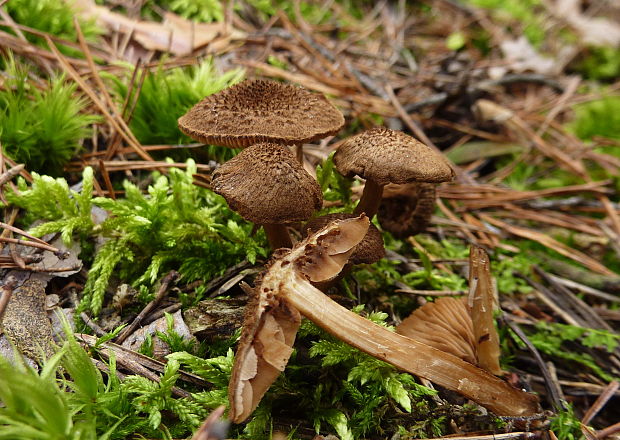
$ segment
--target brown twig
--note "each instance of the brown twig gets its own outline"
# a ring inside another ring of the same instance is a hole
[[[609,383],[605,389],[599,396],[596,400],[588,410],[583,417],[581,421],[584,425],[588,425],[590,422],[607,403],[613,397],[615,393],[618,389],[620,385],[618,381],[614,380]]]
[[[4,283],[0,289],[2,292],[2,296],[0,296],[0,324],[2,323],[2,319],[7,306],[11,298],[16,285],[17,285],[17,280],[13,276],[9,276]]]
[[[179,275],[176,271],[171,271],[162,279],[160,287],[154,299],[148,303],[138,315],[117,337],[115,341],[118,344],[122,344],[139,326],[145,317],[161,302],[168,292],[169,285],[178,279]]]

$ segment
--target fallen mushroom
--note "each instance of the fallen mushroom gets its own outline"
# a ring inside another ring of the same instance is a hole
[[[417,341],[390,331],[340,306],[313,286],[312,282],[326,281],[335,277],[347,261],[354,248],[366,235],[369,223],[368,217],[362,215],[358,218],[336,221],[306,238],[289,251],[281,253],[272,263],[262,278],[253,288],[254,301],[267,306],[253,307],[244,330],[244,345],[240,345],[229,388],[231,411],[230,417],[233,422],[239,423],[249,416],[260,400],[259,392],[265,392],[276,377],[274,363],[283,370],[283,363],[269,362],[258,356],[260,344],[256,342],[261,323],[267,320],[266,315],[278,307],[283,308],[279,316],[293,315],[296,310],[341,340],[371,355],[387,362],[403,370],[422,377],[448,389],[455,391],[500,415],[511,416],[526,416],[535,414],[538,408],[536,397],[516,388],[483,370],[454,356]],[[274,318],[277,322],[276,330],[286,324],[290,330],[296,326],[295,319],[285,324],[282,318]],[[292,339],[291,335],[278,337],[287,341]],[[267,364],[272,366],[264,370],[260,367]],[[283,348],[279,353],[289,353]]]
[[[445,297],[426,304],[416,310],[396,327],[396,332],[458,357],[495,375],[503,374],[499,361],[500,354],[499,337],[494,326],[493,312],[494,308],[494,293],[493,282],[490,272],[488,254],[481,248],[472,245],[470,252],[470,297],[456,298]]]
[[[437,183],[452,180],[455,174],[446,160],[429,147],[402,132],[392,130],[382,127],[376,127],[345,140],[338,149],[333,158],[335,166],[340,173],[348,177],[359,176],[366,179],[363,193],[359,203],[354,211],[355,214],[365,213],[372,218],[376,213],[380,204],[384,186],[390,183],[402,184],[414,182]]]
[[[292,243],[285,224],[308,219],[322,204],[322,193],[319,185],[303,168],[290,151],[284,146],[268,143],[260,143],[247,148],[233,158],[216,169],[212,177],[212,187],[214,192],[223,196],[231,208],[247,220],[264,227],[270,244],[272,248],[291,247]]]
[[[205,98],[197,104],[178,120],[179,129],[190,137],[205,143],[237,148],[246,147],[261,142],[267,142],[285,145],[302,145],[337,133],[344,126],[344,116],[322,94],[314,93],[300,87],[273,81],[261,80],[248,80]]]

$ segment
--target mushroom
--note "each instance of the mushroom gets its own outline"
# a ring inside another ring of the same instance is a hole
[[[265,301],[277,301],[278,306],[284,304],[288,311],[296,310],[333,335],[361,350],[396,367],[429,380],[448,389],[455,391],[500,415],[515,416],[527,416],[535,414],[538,408],[537,397],[513,387],[499,378],[455,356],[386,329],[340,306],[313,286],[311,282],[322,282],[334,278],[346,263],[355,246],[363,239],[367,232],[369,221],[365,215],[357,218],[335,221],[298,243],[293,249],[282,252],[271,264],[267,271],[255,285],[254,291]],[[253,360],[252,350],[249,355],[236,359],[233,369],[243,371],[234,373],[229,386],[229,396],[231,400],[231,420],[238,423],[250,414],[260,398],[252,387],[252,394],[246,391],[246,383],[261,382],[261,387],[255,390],[268,389],[267,380],[261,380],[260,359]],[[271,373],[267,370],[269,380],[276,380]]]
[[[427,303],[412,313],[396,327],[396,332],[458,357],[495,375],[504,374],[498,362],[500,355],[499,338],[493,321],[494,299],[493,281],[490,272],[488,254],[481,248],[472,245],[470,252],[470,292],[468,297],[458,298],[443,298]]]
[[[400,334],[422,342],[430,346],[458,357],[474,365],[478,365],[475,344],[475,339],[472,321],[466,303],[466,299],[445,297],[425,304],[413,312],[396,327],[396,332]]]
[[[255,79],[245,81],[203,99],[178,120],[179,129],[184,133],[200,142],[236,148],[245,147],[261,142],[268,142],[286,145],[302,145],[337,133],[344,126],[344,118],[341,112],[335,107],[321,94],[311,92],[303,88],[279,82]]]
[[[385,187],[380,205],[378,209],[377,218],[383,230],[388,231],[398,238],[402,238],[423,232],[428,225],[435,207],[436,185],[431,183],[417,182],[403,185],[390,184]]]
[[[385,249],[383,239],[380,231],[371,222],[367,233],[362,240],[354,249],[349,259],[350,264],[371,264],[379,260],[385,256]],[[331,222],[335,220],[343,220],[357,217],[357,215],[345,213],[333,213],[313,218],[308,221],[304,228],[305,232],[305,236],[309,235],[323,228]]]
[[[352,266],[359,264],[371,264],[379,260],[385,256],[385,249],[383,239],[380,231],[371,222],[368,231],[361,242],[355,247],[347,263],[339,274],[333,279],[323,283],[315,283],[316,287],[323,291],[327,291],[330,287],[334,286],[337,282],[350,272]],[[335,220],[343,220],[357,217],[356,215],[345,213],[333,213],[313,218],[308,221],[304,227],[304,237],[323,228],[331,222]]]
[[[354,212],[356,215],[364,212],[370,217],[375,215],[379,207],[384,186],[390,183],[404,184],[414,182],[424,182],[437,183],[452,180],[455,174],[446,160],[429,147],[402,132],[392,130],[382,127],[377,127],[347,139],[341,144],[333,158],[335,166],[340,173],[348,177],[358,176],[366,179],[363,194]]]
[[[293,246],[285,224],[305,220],[322,206],[322,193],[319,185],[303,168],[292,153],[284,146],[268,143],[260,143],[247,148],[215,170],[212,176],[212,190],[225,198],[230,208],[247,220],[264,227],[270,244],[273,249]]]

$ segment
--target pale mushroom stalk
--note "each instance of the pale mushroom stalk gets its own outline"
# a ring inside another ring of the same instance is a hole
[[[379,184],[371,179],[367,179],[365,183],[364,189],[360,200],[353,213],[358,215],[364,212],[371,219],[377,212],[381,201],[384,185]]]
[[[330,333],[347,343],[398,368],[431,381],[446,388],[457,392],[499,415],[510,416],[521,416],[534,415],[537,411],[537,402],[534,396],[511,386],[499,378],[481,369],[454,356],[388,330],[369,321],[337,304],[290,268],[282,268],[287,274],[280,294],[285,296],[289,304],[298,310],[302,314]]]
[[[511,416],[525,416],[534,415],[538,408],[536,397],[513,387],[502,380],[485,371],[454,356],[417,341],[390,331],[369,321],[337,304],[310,283],[324,281],[336,275],[349,258],[353,248],[366,234],[369,222],[367,217],[362,217],[335,222],[301,242],[288,253],[275,261],[264,276],[258,289],[286,303],[289,308],[295,309],[332,334],[347,343],[369,354],[410,373],[420,376],[448,389],[455,391],[500,415]]]
[[[292,241],[289,233],[285,225],[281,224],[264,224],[263,227],[267,237],[269,243],[272,249],[287,248],[292,248]]]

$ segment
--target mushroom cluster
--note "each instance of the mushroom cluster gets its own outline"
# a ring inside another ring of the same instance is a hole
[[[230,207],[247,220],[264,227],[271,248],[291,248],[293,244],[285,225],[307,220],[322,206],[322,196],[318,183],[303,169],[302,145],[337,133],[344,126],[344,117],[324,96],[295,86],[267,80],[247,80],[203,99],[178,120],[179,127],[185,134],[199,141],[228,147],[245,148],[243,152],[216,170],[212,177],[212,189],[226,199]],[[428,222],[434,206],[435,193],[434,184],[451,180],[455,174],[444,158],[427,146],[402,132],[377,127],[346,139],[335,154],[334,163],[339,172],[348,177],[358,176],[366,180],[362,197],[353,214],[366,213],[371,219],[379,210],[384,186],[392,184],[414,185],[415,198],[386,202],[391,208],[382,210],[381,225],[397,235],[421,232]],[[371,263],[381,258],[384,252],[380,234],[371,228],[373,234],[365,239],[363,248],[376,249],[358,262]],[[336,217],[328,216],[310,221],[303,229],[314,231]],[[297,162],[287,147],[297,145]]]
[[[500,414],[509,415],[530,415],[537,409],[536,400],[492,375],[500,368],[488,350],[473,342],[493,339],[491,322],[478,313],[479,309],[491,310],[489,303],[469,308],[473,321],[483,321],[482,326],[474,326],[466,319],[461,319],[462,327],[455,330],[455,342],[420,341],[388,331],[337,305],[318,289],[334,282],[348,264],[373,263],[385,255],[381,232],[369,221],[379,210],[385,185],[412,185],[417,198],[414,206],[392,207],[405,233],[422,228],[427,223],[434,206],[435,184],[453,179],[455,173],[440,154],[406,134],[379,126],[345,140],[334,156],[335,168],[346,177],[358,176],[366,180],[361,199],[353,213],[330,214],[312,219],[305,224],[302,242],[293,243],[285,225],[308,220],[322,205],[322,192],[316,180],[303,168],[300,155],[296,158],[287,146],[295,145],[299,155],[302,144],[337,133],[344,124],[344,117],[324,96],[293,86],[265,80],[249,80],[206,98],[179,119],[179,126],[184,133],[202,142],[246,149],[215,170],[212,176],[212,190],[225,198],[229,206],[247,220],[263,227],[273,250],[281,248],[253,288],[243,286],[250,298],[229,388],[230,420],[240,423],[251,414],[270,385],[286,367],[302,314],[350,344],[399,368],[429,379],[449,389],[454,390]],[[461,314],[464,304],[450,303],[452,314]],[[439,319],[429,310],[430,321]]]
[[[212,187],[215,192],[223,196],[231,208],[245,219],[263,227],[272,248],[291,248],[292,243],[286,224],[308,220],[322,205],[322,194],[318,184],[295,157],[286,146],[295,144],[300,155],[302,145],[337,133],[344,124],[344,117],[324,96],[301,88],[273,81],[259,80],[247,80],[203,99],[178,120],[180,130],[197,141],[234,148],[246,148],[241,153],[218,168],[212,175]]]

